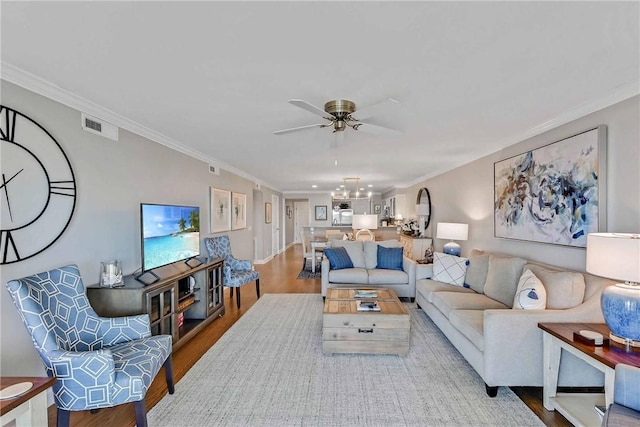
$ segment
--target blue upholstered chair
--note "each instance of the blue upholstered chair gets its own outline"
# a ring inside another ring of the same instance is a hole
[[[617,364],[615,368],[614,391],[614,401],[606,411],[602,424],[603,427],[611,427],[636,426],[640,425],[640,368],[623,364]]]
[[[260,298],[259,279],[259,273],[253,269],[251,260],[239,260],[233,257],[231,252],[230,241],[228,235],[224,235],[205,239],[205,243],[209,256],[213,258],[224,258],[224,286],[229,287],[231,291],[231,297],[233,297],[234,288],[237,288],[236,295],[237,308],[240,308],[240,286],[255,280],[257,297]]]
[[[9,282],[6,286],[45,366],[48,376],[58,378],[53,388],[57,409],[57,426],[69,426],[70,411],[91,410],[134,402],[137,427],[146,426],[146,408],[144,399],[148,388],[164,363],[169,394],[174,392],[171,336],[165,335],[151,336],[148,315],[108,318],[99,317],[89,304],[77,265],[70,265]]]

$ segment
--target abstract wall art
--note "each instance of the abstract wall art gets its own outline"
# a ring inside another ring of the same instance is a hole
[[[580,247],[586,247],[587,233],[606,231],[606,126],[602,125],[570,137],[507,159],[494,163],[494,233],[496,237]]]

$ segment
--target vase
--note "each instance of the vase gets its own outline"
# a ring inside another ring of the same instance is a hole
[[[100,273],[100,285],[104,287],[116,287],[123,286],[123,277],[121,263],[122,262],[114,260],[115,261],[101,262]]]
[[[620,283],[615,285],[609,286],[604,289],[601,298],[601,306],[605,321],[611,331],[611,339],[620,343],[627,344],[640,347],[640,286]]]

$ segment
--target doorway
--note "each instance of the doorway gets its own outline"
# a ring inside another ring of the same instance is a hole
[[[300,234],[304,227],[308,227],[309,223],[309,201],[298,201],[294,203],[295,218],[294,231],[294,243],[301,243]]]
[[[272,195],[272,255],[275,256],[279,253],[280,246],[279,243],[280,239],[280,235],[279,231],[280,229],[279,203],[279,196],[275,195]]]

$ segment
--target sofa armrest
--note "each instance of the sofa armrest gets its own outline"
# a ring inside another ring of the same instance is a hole
[[[409,282],[408,280],[409,285],[413,284],[414,289],[415,288],[416,276],[416,261],[413,260],[404,256],[403,257],[403,271],[407,273],[409,277]]]
[[[535,375],[542,379],[542,363],[543,357],[542,330],[538,328],[538,323],[543,322],[576,323],[603,323],[604,319],[600,307],[599,296],[591,298],[580,305],[571,309],[561,310],[536,310],[490,309],[484,311],[484,370],[483,377],[488,386],[511,385],[504,382],[506,378],[511,378],[524,375]],[[531,372],[526,373],[524,367]]]
[[[328,288],[329,281],[330,263],[327,257],[325,256],[324,255],[321,264],[321,294],[324,298],[326,296],[326,292]]]

